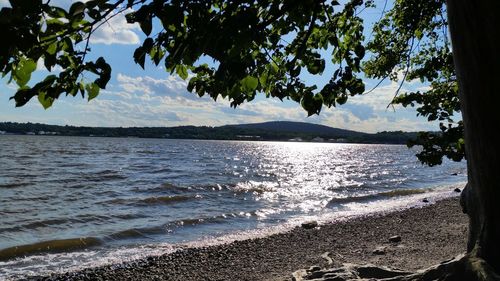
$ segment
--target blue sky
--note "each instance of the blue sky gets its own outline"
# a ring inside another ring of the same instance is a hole
[[[33,122],[62,125],[95,126],[139,126],[218,125],[283,120],[300,121],[323,124],[334,127],[369,132],[396,130],[414,131],[423,130],[436,130],[438,126],[427,122],[425,118],[417,117],[415,109],[406,109],[399,107],[386,109],[399,85],[387,81],[369,94],[350,98],[347,104],[336,108],[324,108],[319,116],[307,117],[307,113],[296,103],[288,101],[282,102],[277,99],[267,99],[261,94],[253,102],[244,104],[236,109],[230,107],[228,101],[220,99],[216,102],[208,98],[200,98],[186,90],[187,82],[176,76],[171,76],[161,67],[156,67],[151,64],[146,66],[146,71],[133,63],[132,53],[143,38],[139,26],[127,24],[123,16],[117,16],[94,33],[91,39],[91,45],[93,56],[104,56],[113,68],[112,78],[106,90],[102,91],[98,97],[90,102],[80,97],[63,97],[56,101],[51,108],[45,111],[35,98],[22,108],[15,108],[14,102],[8,99],[15,93],[15,84],[7,84],[7,77],[0,82],[0,121]],[[328,68],[321,77],[306,77],[308,83],[322,85],[330,78]],[[39,66],[32,79],[37,80],[48,73],[40,61]],[[425,86],[415,83],[406,83],[402,89],[413,89]],[[368,90],[378,81],[367,81]],[[58,0],[63,7],[72,1]],[[5,5],[6,0],[0,0],[0,5]]]

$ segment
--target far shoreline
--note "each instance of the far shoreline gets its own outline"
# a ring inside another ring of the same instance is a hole
[[[13,133],[9,133],[5,134],[0,134],[0,137],[5,136],[16,136],[39,137],[53,137],[86,138],[119,139],[127,139],[150,140],[174,140],[197,141],[215,141],[238,142],[266,142],[271,143],[275,142],[280,143],[302,143],[306,144],[310,143],[317,144],[329,144],[352,145],[384,145],[405,146],[409,146],[405,143],[380,143],[372,142],[374,143],[366,142],[341,142],[319,141],[311,141],[305,140],[301,141],[285,140],[262,140],[240,139],[214,139],[192,138],[173,138],[151,137],[124,136],[90,136],[68,135],[45,135]]]
[[[418,132],[388,131],[370,133],[337,128],[311,123],[287,121],[270,121],[261,123],[238,124],[218,126],[200,126],[188,125],[169,127],[99,127],[60,125],[53,125],[34,123],[0,122],[0,135],[33,135],[56,136],[103,137],[136,138],[181,139],[252,141],[290,141],[303,142],[336,143],[383,144],[406,144],[417,139]]]

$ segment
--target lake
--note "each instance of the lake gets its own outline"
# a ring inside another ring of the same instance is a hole
[[[429,167],[422,165],[414,155],[418,150],[399,145],[380,145],[317,143],[217,141],[155,139],[28,136],[2,135],[0,139],[0,279],[16,278],[118,262],[170,252],[181,247],[219,243],[282,231],[308,220],[331,221],[369,213],[424,204],[422,200],[457,195],[452,191],[456,187],[461,188],[466,180],[466,164],[446,161],[441,166]]]

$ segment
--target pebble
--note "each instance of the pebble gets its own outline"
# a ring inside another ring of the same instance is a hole
[[[318,226],[318,222],[316,221],[307,221],[309,222],[305,222],[301,224],[302,228],[307,229],[312,229]]]
[[[389,241],[392,242],[396,243],[401,241],[401,236],[397,235],[389,237]]]
[[[378,248],[374,249],[372,253],[375,255],[385,255],[386,253],[386,247],[380,246],[382,247],[376,247]]]

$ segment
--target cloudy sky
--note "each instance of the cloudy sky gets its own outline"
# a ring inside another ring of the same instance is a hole
[[[123,16],[117,16],[94,33],[91,39],[92,54],[99,56],[104,56],[113,68],[112,78],[106,90],[101,92],[97,98],[89,102],[79,97],[63,97],[56,101],[51,108],[45,111],[35,98],[22,108],[15,108],[14,102],[9,99],[15,91],[15,84],[7,84],[7,77],[0,81],[0,121],[33,122],[62,125],[103,126],[141,126],[216,125],[282,120],[300,121],[323,124],[334,127],[369,132],[396,130],[414,131],[423,130],[435,130],[437,125],[428,123],[424,118],[416,116],[416,110],[410,109],[387,107],[399,85],[388,82],[367,95],[350,98],[346,105],[330,109],[324,108],[320,115],[308,117],[306,112],[296,103],[288,101],[282,102],[276,99],[267,99],[261,94],[253,102],[244,104],[236,109],[230,107],[227,100],[214,101],[207,98],[200,98],[186,90],[187,82],[176,76],[170,75],[163,68],[147,65],[145,71],[133,62],[132,53],[143,38],[139,26],[127,24]],[[328,67],[322,77],[308,78],[310,83],[322,85],[329,79]],[[32,79],[36,81],[48,73],[40,61],[39,66]],[[371,88],[377,81],[367,81],[367,89]],[[404,86],[407,88],[422,87],[411,83]]]

